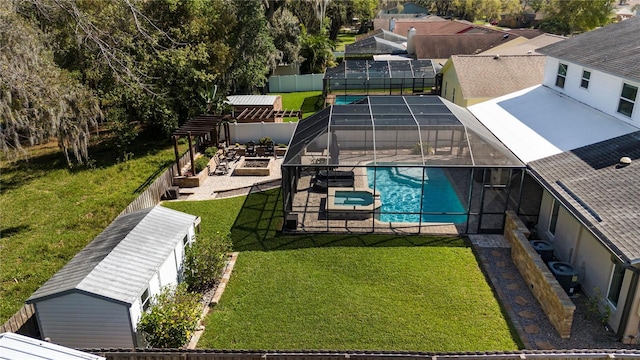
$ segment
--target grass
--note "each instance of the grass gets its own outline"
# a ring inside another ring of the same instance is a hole
[[[342,33],[337,35],[336,46],[335,52],[344,52],[345,50],[345,45],[354,43],[356,38],[356,34],[350,34]]]
[[[282,95],[282,102],[283,109],[294,110],[299,109],[303,111],[303,118],[309,117],[319,110],[315,107],[322,95],[322,91],[309,91],[305,92],[281,93],[271,93],[270,95]],[[293,119],[288,118],[284,121],[297,121],[297,118]]]
[[[514,350],[521,345],[506,320],[471,251],[460,238],[432,237],[420,236],[333,234],[284,235],[278,231],[282,224],[280,188],[243,197],[195,202],[168,202],[165,206],[202,216],[202,232],[230,232],[235,251],[241,251],[230,282],[221,301],[206,319],[206,329],[199,343],[199,348],[236,349],[280,349],[457,351]]]
[[[173,148],[169,142],[159,142],[156,135],[139,138],[131,159],[123,163],[122,154],[115,154],[112,149],[104,144],[93,145],[88,152],[95,161],[95,168],[79,167],[69,170],[55,143],[34,148],[29,161],[3,162],[0,166],[0,208],[2,212],[0,250],[0,323],[3,323],[21,307],[26,299],[101,231],[159,174],[174,160]]]

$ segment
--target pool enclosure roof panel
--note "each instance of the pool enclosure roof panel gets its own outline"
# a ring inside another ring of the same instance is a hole
[[[409,166],[441,166],[524,167],[523,163],[467,110],[437,96],[369,96],[354,104],[331,106],[298,123],[284,161],[284,166],[357,166],[382,165],[391,163]]]
[[[369,60],[345,60],[335,67],[327,69],[325,73],[324,79],[364,79],[368,80],[372,79],[389,78],[427,78],[434,79],[436,74],[431,60],[413,60],[399,61],[385,60],[381,61]]]

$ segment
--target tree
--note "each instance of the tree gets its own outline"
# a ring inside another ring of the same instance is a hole
[[[540,24],[540,28],[545,31],[563,35],[567,35],[591,30],[597,27],[605,25],[610,22],[615,0],[593,0],[589,1],[575,0],[551,0],[544,8],[546,15],[545,20]]]
[[[316,35],[303,34],[303,42],[301,52],[301,54],[305,59],[301,66],[301,73],[323,73],[327,67],[332,65],[333,61],[333,50],[335,47],[335,43],[328,38],[324,33]]]
[[[3,46],[0,52],[0,126],[0,147],[8,156],[15,156],[24,151],[23,145],[27,144],[31,145],[47,141],[51,137],[57,137],[59,145],[68,164],[72,164],[71,151],[79,164],[89,159],[87,149],[91,126],[95,126],[102,116],[97,99],[90,90],[83,86],[69,73],[58,68],[53,61],[53,55],[42,40],[46,36],[19,16],[11,2],[0,2],[0,42]]]
[[[229,79],[234,92],[251,93],[260,87],[264,86],[267,80],[267,76],[271,70],[275,69],[277,55],[273,40],[270,36],[264,9],[259,0],[232,0],[237,18],[237,22],[232,32],[234,36],[233,46],[235,50],[232,59]]]
[[[299,21],[287,8],[280,8],[275,15],[270,21],[269,26],[270,34],[274,42],[274,45],[278,51],[277,61],[287,64],[299,63],[303,60],[300,55],[301,43],[301,30]]]

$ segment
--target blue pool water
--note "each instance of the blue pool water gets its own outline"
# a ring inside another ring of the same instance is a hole
[[[373,196],[371,193],[363,191],[336,191],[334,198],[334,204],[339,205],[367,206],[373,204]]]
[[[364,96],[347,96],[343,95],[341,96],[336,96],[334,104],[337,105],[343,105],[350,104],[354,102],[358,101],[364,98]]]
[[[443,222],[460,224],[467,221],[466,209],[461,203],[448,178],[441,169],[433,168],[425,168],[426,174],[424,184],[422,180],[422,168],[377,167],[377,169],[370,167],[367,172],[369,186],[373,189],[375,179],[375,189],[379,192],[382,203],[380,221],[390,222]],[[422,219],[420,219],[420,206],[422,200]]]

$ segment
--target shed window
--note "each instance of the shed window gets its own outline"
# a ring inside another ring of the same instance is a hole
[[[591,72],[589,71],[583,70],[582,78],[581,83],[581,87],[587,89],[589,85],[590,78]]]
[[[625,271],[621,263],[616,262],[612,272],[607,295],[607,298],[611,303],[614,307],[617,307],[622,286]]]
[[[628,84],[624,84],[621,95],[618,108],[618,112],[629,117],[631,117],[633,109],[636,99],[638,88],[634,86]]]
[[[568,65],[560,63],[558,69],[555,85],[561,88],[564,88],[564,86],[566,78],[567,73]]]
[[[144,311],[146,311],[150,306],[150,301],[149,290],[147,287],[141,296],[140,300],[143,312]]]
[[[455,102],[455,89],[456,91],[455,87],[452,92],[452,102],[456,103]]]

